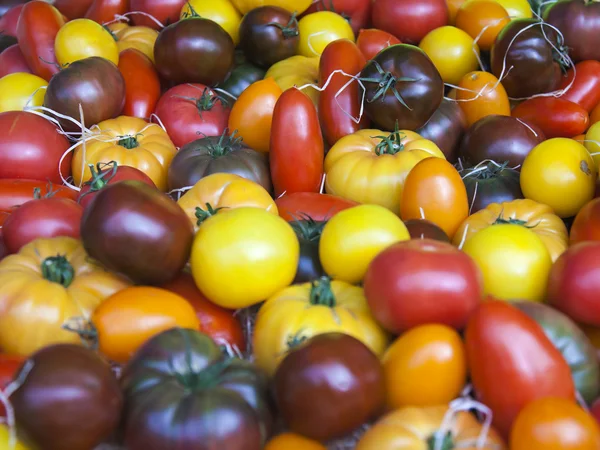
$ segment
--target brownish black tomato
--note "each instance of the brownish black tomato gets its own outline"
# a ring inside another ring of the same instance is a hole
[[[272,419],[268,396],[268,378],[249,361],[224,356],[216,343],[206,335],[190,329],[174,328],[152,338],[141,347],[124,368],[121,379],[121,385],[125,394],[124,429],[125,444],[129,450],[159,450],[181,448],[203,450],[221,449],[234,450],[260,450],[271,431]]]
[[[409,232],[411,239],[431,239],[440,241],[450,243],[450,240],[446,233],[438,226],[432,222],[425,219],[411,219],[404,222]]]
[[[467,128],[467,123],[465,115],[457,102],[444,98],[439,106],[425,125],[415,131],[420,135],[436,143],[445,155],[448,161],[452,162],[456,161],[457,157],[458,146]]]
[[[241,95],[241,93],[253,83],[263,79],[266,73],[264,69],[257,66],[246,61],[244,61],[235,66],[228,78],[224,82],[219,84],[218,87],[232,96],[236,99]]]
[[[150,15],[165,26],[177,22],[180,16],[180,12],[187,0],[130,0],[130,10],[133,12],[140,12],[146,14],[131,14],[133,24],[137,26],[146,26],[155,29],[160,29],[159,25],[147,15]]]
[[[293,283],[303,283],[315,280],[326,274],[322,266],[319,255],[319,243],[323,228],[327,221],[317,221],[306,215],[299,215],[295,221],[290,223],[296,234],[300,245],[300,255],[297,272]]]
[[[110,269],[128,276],[135,282],[143,284],[158,285],[173,280],[187,263],[190,254],[193,237],[193,227],[185,212],[168,196],[140,181],[122,181],[106,187],[96,194],[94,201],[85,209],[81,224],[81,238],[88,254]]]

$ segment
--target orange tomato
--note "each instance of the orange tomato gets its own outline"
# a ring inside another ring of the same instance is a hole
[[[291,433],[284,433],[275,437],[268,442],[263,450],[328,450],[325,446],[318,442],[297,434]]]
[[[406,406],[433,406],[448,403],[459,395],[466,382],[467,374],[467,368],[465,348],[459,334],[453,329],[447,326],[438,324],[428,324],[413,328],[393,342],[384,355],[382,360],[387,394],[387,405],[390,410]]]
[[[510,102],[504,87],[493,74],[481,71],[474,71],[464,75],[458,86],[462,89],[457,90],[457,96],[458,104],[465,115],[469,127],[480,119],[489,115],[498,115],[511,116]]]
[[[592,111],[590,114],[590,125],[592,125],[600,121],[600,104],[598,104]]]
[[[457,11],[455,22],[456,27],[461,29],[467,33],[474,39],[479,38],[477,43],[481,50],[490,50],[497,36],[504,26],[510,22],[510,18],[505,8],[495,1],[489,0],[474,0],[463,3]]]
[[[420,161],[409,173],[406,179],[400,205],[400,215],[403,220],[416,219],[425,219],[434,223],[444,230],[451,239],[460,225],[469,215],[468,197],[465,186],[458,171],[447,160],[440,158],[427,158]]]
[[[585,145],[585,139],[586,135],[585,134],[581,134],[574,137],[572,137],[572,139],[580,143]]]
[[[600,429],[595,419],[576,404],[568,400],[559,398],[546,397],[531,402],[520,411],[512,427],[510,438],[510,450],[593,450],[600,449]]]
[[[237,130],[239,135],[249,147],[257,151],[265,153],[269,151],[272,119],[276,102],[283,92],[274,79],[269,77],[263,80],[260,80],[252,84],[242,93],[234,104],[230,113],[228,125],[231,132]]]
[[[463,4],[464,4],[466,0],[446,0],[447,6],[448,6],[449,16],[449,25],[455,25],[456,23],[456,18],[458,11]]]
[[[126,363],[137,349],[149,339],[162,331],[175,327],[199,329],[199,322],[194,309],[190,303],[182,297],[167,290],[153,287],[131,287],[122,290],[105,300],[93,313],[91,321],[96,330],[100,352],[113,361],[119,363]]]

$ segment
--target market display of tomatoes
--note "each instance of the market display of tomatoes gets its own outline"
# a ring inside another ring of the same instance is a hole
[[[0,450],[600,450],[600,3],[591,0],[10,0],[0,4]]]

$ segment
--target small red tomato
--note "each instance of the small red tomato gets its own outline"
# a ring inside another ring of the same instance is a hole
[[[568,89],[560,98],[576,103],[589,112],[591,112],[600,102],[600,61],[588,60],[577,63],[574,68],[569,69],[566,77],[563,77],[559,89]]]
[[[402,42],[393,35],[385,31],[377,29],[363,29],[359,32],[356,44],[364,56],[367,61],[373,59],[375,55],[384,49],[392,45],[399,44]]]
[[[587,130],[590,121],[588,111],[576,103],[567,100],[563,98],[549,97],[537,97],[525,101],[514,108],[511,113],[512,117],[519,119],[531,125],[537,126],[544,134],[548,139],[556,137],[565,137],[570,138],[583,133]]]

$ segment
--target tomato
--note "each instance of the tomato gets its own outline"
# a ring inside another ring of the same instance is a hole
[[[300,39],[298,47],[298,54],[304,56],[309,57],[320,56],[328,44],[339,39],[344,39],[355,40],[354,33],[349,23],[342,16],[330,11],[321,11],[309,14],[300,19],[298,25],[300,35]]]
[[[6,388],[18,374],[23,364],[26,360],[24,356],[0,353],[0,389],[5,390]],[[5,407],[2,403],[0,406],[0,418],[4,418],[6,415]],[[0,445],[2,445],[2,432],[0,429]],[[23,450],[27,450],[24,447]]]
[[[587,130],[581,143],[584,145],[592,157],[596,165],[596,169],[600,167],[600,123],[596,122]]]
[[[329,219],[340,211],[358,205],[358,203],[350,200],[328,194],[312,193],[297,193],[281,196],[275,200],[280,216],[289,222],[296,220],[303,215],[307,215],[316,221],[321,221]]]
[[[254,83],[247,88],[240,96],[233,106],[229,118],[229,129],[237,131],[247,145],[254,150],[266,153],[269,151],[272,122],[275,106],[279,98],[282,94],[282,90],[271,77]]]
[[[331,11],[340,15],[348,20],[352,28],[355,35],[358,35],[362,29],[370,23],[370,19],[373,0],[315,0],[305,13],[304,15],[320,11]]]
[[[163,28],[156,21],[165,26],[178,21],[180,16],[180,12],[186,1],[187,0],[130,0],[130,11],[135,12],[146,13],[144,14],[131,14],[133,24],[139,26],[144,26],[156,29]],[[148,13],[154,20],[147,16]]]
[[[427,34],[421,41],[419,46],[430,58],[439,72],[445,83],[458,84],[463,76],[472,71],[478,69],[478,63],[479,47],[467,33],[458,28],[450,26],[446,26],[436,29]]]
[[[324,269],[331,277],[354,284],[362,281],[372,260],[383,250],[394,243],[410,239],[408,231],[403,223],[394,213],[380,206],[371,204],[356,206],[339,212],[328,221],[323,230],[319,246],[320,259]]]
[[[242,207],[223,212],[207,219],[199,229],[193,243],[191,257],[191,270],[197,285],[210,301],[220,306],[233,309],[246,307],[264,300],[290,284],[295,277],[299,256],[299,245],[298,240],[291,226],[279,217],[258,208]]]
[[[276,6],[285,9],[290,12],[296,12],[297,14],[301,14],[308,9],[312,2],[311,0],[268,0],[268,5]],[[265,0],[232,0],[232,2],[241,13],[245,14],[254,9],[265,4]]]
[[[372,22],[375,27],[390,33],[403,42],[417,45],[430,31],[448,24],[448,7],[444,0],[374,0],[372,14]]]
[[[256,319],[253,338],[253,350],[257,364],[271,377],[287,353],[303,342],[317,335],[333,332],[345,333],[361,341],[378,356],[382,356],[389,342],[389,337],[372,316],[363,292],[362,288],[337,280],[332,281],[325,276],[311,282],[293,285],[278,292],[272,296],[261,306]],[[288,317],[295,317],[295,321],[290,321]]]
[[[512,428],[510,438],[511,450],[588,450],[600,448],[600,427],[591,415],[583,410],[574,402],[561,398],[547,397],[533,401],[523,408],[517,417]]]
[[[185,212],[190,219],[196,231],[203,222],[220,211],[224,212],[234,208],[243,207],[254,207],[263,209],[273,214],[278,215],[277,207],[270,195],[263,187],[252,181],[232,173],[214,173],[201,179],[179,199],[177,203]]]
[[[307,438],[301,435],[287,432],[278,435],[271,439],[264,448],[264,450],[327,450],[326,447],[317,441]]]
[[[284,91],[292,87],[303,87],[310,84],[319,86],[319,57],[308,57],[296,55],[276,63],[268,69],[264,77],[265,79],[269,78],[273,78],[282,91]],[[314,104],[318,107],[320,92],[311,86],[309,86],[302,90],[312,99]]]
[[[165,191],[167,187],[167,169],[177,151],[166,132],[156,124],[150,124],[138,118],[122,116],[117,118],[104,121],[96,125],[99,133],[93,140],[86,142],[85,151],[83,146],[77,147],[74,153],[72,164],[73,179],[75,184],[79,185],[93,177],[88,165],[115,161],[119,164],[135,167],[148,175],[160,190]]]
[[[94,0],[53,0],[53,5],[69,20],[80,18],[84,16]]]
[[[45,93],[45,88],[49,85],[44,79],[29,73],[13,73],[0,78],[0,113],[8,111],[19,111],[29,106],[39,106],[43,105]]]
[[[563,138],[549,139],[538,145],[527,155],[521,169],[521,188],[525,197],[549,205],[559,217],[564,218],[574,216],[594,195],[597,170],[594,161],[584,146],[574,140]]]
[[[365,64],[365,58],[357,46],[351,40],[342,39],[331,42],[321,54],[319,68],[320,87],[324,87],[328,83],[319,98],[319,116],[324,136],[331,146],[341,138],[369,126],[369,118],[364,114],[360,118],[361,108],[361,94],[360,87],[357,81],[349,84],[348,76],[333,72],[341,70],[346,74],[352,76],[359,75]]]
[[[17,178],[0,178],[0,212],[11,212],[24,203],[34,199],[35,189],[40,189],[40,195],[44,196],[52,192],[53,197],[62,198],[68,198],[76,201],[78,192],[64,186],[38,180],[23,179]]]
[[[479,120],[487,116],[496,115],[507,116],[511,115],[510,103],[506,92],[503,86],[495,76],[488,72],[476,71],[465,74],[461,79],[459,83],[456,97],[457,103],[465,115],[468,125],[471,126]],[[471,3],[476,3],[480,1],[489,1],[487,0],[476,0]]]
[[[368,29],[361,29],[358,34],[356,44],[367,61],[373,59],[378,52],[392,45],[401,44],[400,40],[393,35],[385,31],[373,28]]]
[[[448,403],[459,396],[465,385],[467,376],[466,353],[460,335],[453,329],[444,325],[434,324],[428,324],[419,326],[408,331],[391,344],[382,359],[386,381],[387,401],[388,409],[396,409],[405,406],[433,406]]]
[[[589,123],[589,116],[586,110],[577,104],[564,99],[552,97],[538,97],[527,100],[515,107],[512,112],[512,116],[536,126],[540,128],[547,138],[564,137],[572,137],[583,133],[588,129]]]
[[[594,417],[597,423],[600,425],[600,399],[597,399],[592,405],[590,409],[590,412]]]
[[[524,313],[504,302],[491,300],[481,304],[471,317],[467,326],[465,337],[468,364],[474,389],[479,400],[490,407],[493,413],[493,423],[504,436],[508,436],[512,425],[519,412],[530,402],[543,397],[554,396],[575,401],[575,390],[569,366],[538,324]]]
[[[11,7],[9,3],[6,7],[10,7],[2,14],[0,14],[0,28],[5,36],[9,36],[16,37],[18,20],[24,4],[16,4]],[[5,7],[5,5],[1,6]]]
[[[502,6],[507,12],[512,21],[519,19],[528,19],[533,17],[532,9],[530,5],[527,0],[494,0]]]
[[[573,244],[584,241],[600,241],[600,198],[595,198],[582,207],[575,217],[570,230],[570,243]]]
[[[209,336],[218,344],[230,348],[236,352],[244,352],[246,348],[246,344],[244,334],[240,322],[233,311],[222,308],[210,302],[206,298],[198,289],[192,276],[186,272],[182,272],[176,279],[160,287],[183,297],[191,304],[195,311],[199,322],[199,330]]]
[[[154,46],[159,34],[157,31],[151,28],[142,26],[129,26],[119,22],[107,26],[116,39],[119,52],[122,53],[126,50],[132,48],[137,49],[150,59],[153,64],[154,62]]]
[[[120,53],[119,63],[118,67],[125,81],[125,102],[122,113],[124,115],[138,118],[148,120],[153,112],[161,94],[159,77],[151,61],[141,52],[133,48],[128,48]]]
[[[318,115],[315,107],[308,96],[296,88],[291,88],[283,93],[278,99],[273,112],[271,130],[269,158],[270,162],[271,177],[273,182],[275,196],[279,196],[285,193],[304,192],[320,192],[323,178],[324,144]]]
[[[600,121],[600,104],[594,108],[590,114],[590,123],[593,124],[594,124]]]
[[[0,78],[13,73],[32,73],[22,53],[18,44],[15,44],[5,49],[4,51],[0,52]]]
[[[442,228],[451,239],[462,222],[469,214],[469,207],[466,189],[459,173],[449,162],[441,158],[427,158],[422,160],[411,170],[406,178],[400,204],[400,215],[403,220],[415,219],[419,218],[429,220]]]
[[[510,18],[506,10],[498,2],[490,0],[474,0],[464,2],[457,11],[455,22],[455,26],[469,34],[474,39],[478,39],[477,44],[481,50],[486,51],[490,50],[497,36],[504,26],[510,22]]]
[[[54,74],[59,72],[60,67],[57,62],[55,54],[55,39],[59,30],[65,22],[61,13],[54,7],[48,3],[40,1],[33,1],[24,5],[20,15],[17,27],[17,36],[20,48],[29,66],[34,74],[48,81]]]
[[[596,106],[600,103],[600,62],[592,60],[586,60],[578,63],[567,71],[567,76],[562,78],[559,88],[561,90],[567,89],[560,98],[576,103],[588,112],[592,112]]]
[[[85,14],[85,18],[89,19],[103,25],[108,22],[112,22],[119,16],[126,14],[129,10],[129,0],[94,0]]]
[[[208,2],[204,0],[189,0],[184,5],[181,11],[180,17],[182,19],[196,15],[213,21],[220,25],[230,36],[236,46],[239,44],[239,28],[242,17],[238,11],[229,0],[212,0]]]
[[[61,67],[68,65],[75,61],[94,56],[102,57],[118,65],[119,55],[119,50],[115,41],[110,32],[101,25],[89,19],[76,19],[67,23],[61,27],[56,36],[55,47],[56,58]]]

